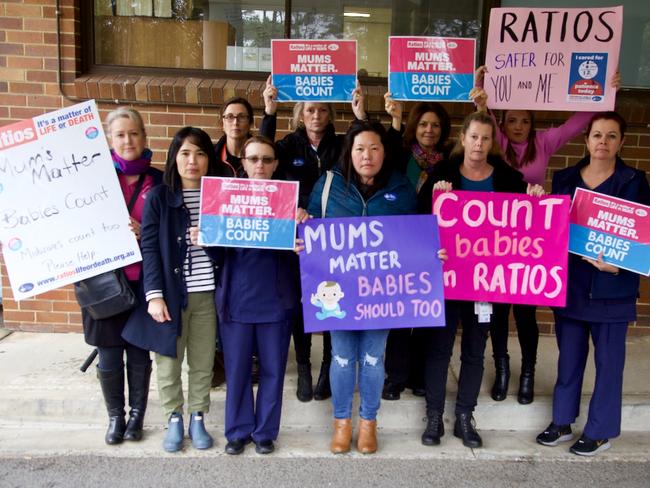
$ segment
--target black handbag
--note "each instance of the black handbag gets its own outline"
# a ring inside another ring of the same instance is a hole
[[[107,318],[135,308],[138,304],[138,300],[130,286],[122,268],[103,273],[80,281],[75,283],[75,295],[79,306],[87,312],[93,319],[98,320]],[[130,214],[143,184],[145,175],[141,174],[133,194],[127,207]]]

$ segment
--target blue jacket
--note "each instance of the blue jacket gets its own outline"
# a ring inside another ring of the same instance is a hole
[[[288,320],[296,313],[299,302],[299,280],[297,256],[291,251],[247,248],[206,247],[205,250],[209,257],[217,264],[218,270],[215,276],[217,312],[220,322],[269,323]]]
[[[397,171],[393,171],[390,176],[387,185],[365,200],[356,186],[352,183],[348,184],[340,170],[336,167],[333,171],[333,178],[327,202],[325,215],[321,215],[321,200],[327,173],[322,176],[316,183],[310,196],[307,210],[309,214],[315,217],[342,217],[416,214],[416,194],[414,188],[406,177]]]
[[[177,357],[176,342],[182,331],[181,313],[187,306],[187,290],[183,274],[183,265],[187,253],[186,232],[190,222],[190,217],[188,211],[183,204],[182,190],[173,191],[166,185],[160,185],[150,191],[145,206],[141,231],[141,247],[143,259],[143,283],[144,293],[161,289],[172,320],[161,324],[154,321],[147,312],[148,305],[144,300],[131,315],[122,335],[125,340],[139,347],[172,357]]]
[[[599,271],[576,255],[569,254],[569,265],[567,306],[563,309],[557,309],[556,313],[580,319],[586,313],[594,312],[601,321],[617,322],[634,320],[636,313],[636,299],[638,295],[640,274],[622,270],[616,275]],[[617,159],[611,183],[611,196],[643,204],[650,205],[650,187],[644,172],[627,166],[621,159]],[[577,187],[583,186],[580,170],[590,163],[587,156],[574,166],[554,172],[551,193],[573,195]],[[577,294],[576,290],[585,291]]]

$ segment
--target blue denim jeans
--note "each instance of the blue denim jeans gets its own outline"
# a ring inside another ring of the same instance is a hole
[[[388,330],[366,330],[362,331],[331,331],[332,353],[332,359],[330,369],[330,377],[334,418],[339,419],[351,418],[353,398],[358,370],[360,399],[360,417],[366,420],[375,420],[379,408],[384,379],[384,354]]]

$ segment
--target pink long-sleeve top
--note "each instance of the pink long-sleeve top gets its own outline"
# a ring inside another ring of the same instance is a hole
[[[536,130],[535,142],[536,146],[536,154],[535,159],[524,166],[517,168],[524,176],[524,180],[529,183],[543,185],[545,180],[545,175],[549,162],[551,156],[571,139],[581,133],[587,125],[590,119],[594,116],[595,112],[575,112],[572,116],[567,119],[562,125],[546,129]],[[521,160],[528,146],[528,142],[522,143],[511,143],[518,160]],[[504,154],[508,144],[508,139],[497,124],[497,140]]]

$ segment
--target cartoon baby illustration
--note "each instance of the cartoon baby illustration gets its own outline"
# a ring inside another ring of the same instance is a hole
[[[339,284],[333,281],[322,281],[317,288],[317,292],[311,294],[311,304],[321,308],[321,310],[315,314],[320,321],[330,317],[341,319],[346,316],[346,312],[342,311],[338,302],[345,296]]]

